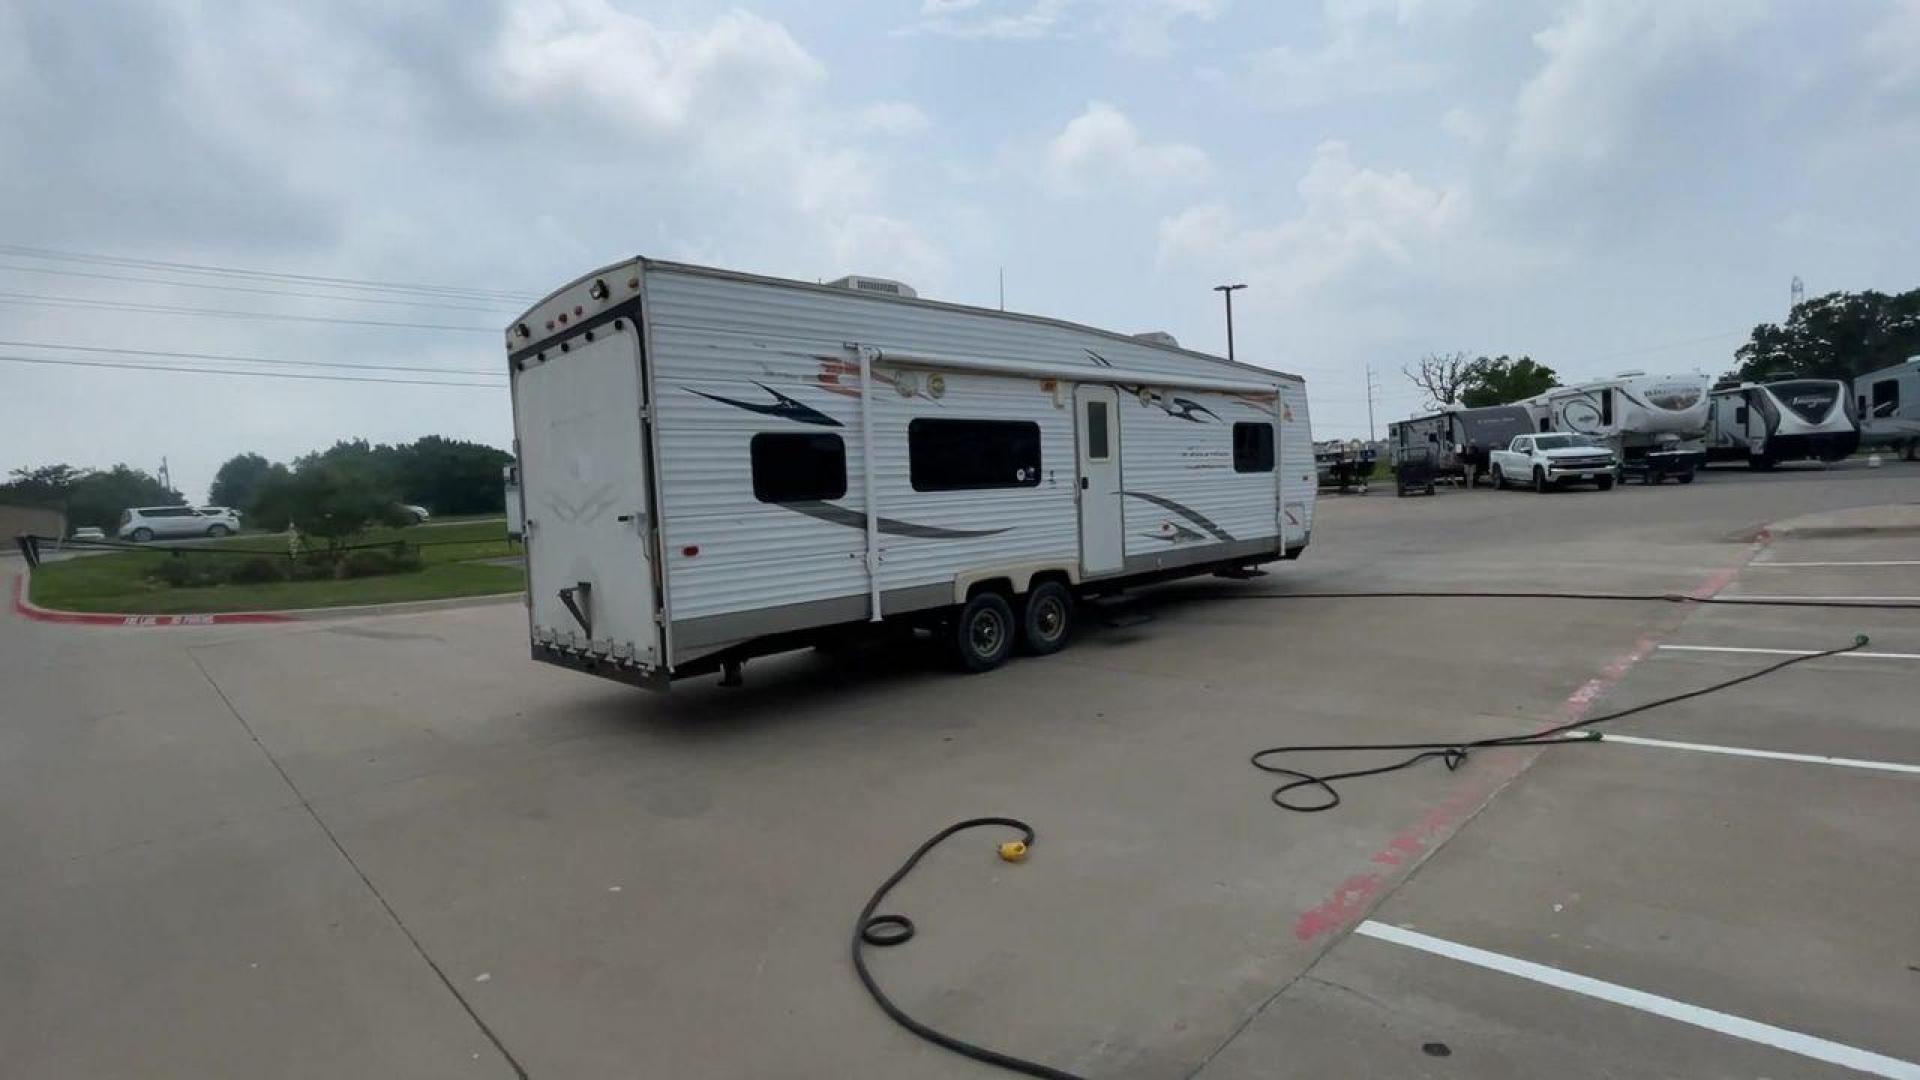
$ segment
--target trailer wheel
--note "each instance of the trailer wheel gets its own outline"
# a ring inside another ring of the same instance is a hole
[[[1016,625],[1011,608],[1005,598],[996,592],[982,591],[967,601],[952,624],[950,643],[957,665],[967,673],[982,673],[1000,666],[1007,658],[1014,643]]]
[[[1028,595],[1023,612],[1021,642],[1024,651],[1032,655],[1047,655],[1061,650],[1069,641],[1073,628],[1074,600],[1070,591],[1057,581],[1047,581],[1036,585]]]

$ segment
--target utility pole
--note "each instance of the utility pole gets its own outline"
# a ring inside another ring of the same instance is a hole
[[[163,455],[159,470],[158,480],[163,490],[170,492],[173,490],[170,475],[167,458]]]
[[[1230,361],[1234,360],[1234,344],[1232,306],[1232,293],[1237,290],[1244,289],[1247,285],[1242,284],[1226,284],[1215,286],[1214,291],[1222,292],[1225,301],[1228,353],[1228,357]]]
[[[1375,429],[1374,406],[1376,394],[1379,387],[1374,375],[1372,366],[1369,362],[1366,367],[1366,394],[1369,423],[1369,444],[1375,440]]]

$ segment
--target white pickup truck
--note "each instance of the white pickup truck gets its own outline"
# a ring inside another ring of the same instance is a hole
[[[1589,436],[1569,433],[1518,434],[1506,449],[1490,452],[1490,474],[1496,490],[1511,484],[1530,484],[1534,491],[1544,493],[1568,483],[1592,483],[1604,492],[1614,486],[1620,465],[1610,448]]]

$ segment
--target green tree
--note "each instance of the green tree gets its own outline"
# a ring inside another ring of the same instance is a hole
[[[393,522],[396,499],[391,487],[383,483],[373,470],[352,464],[308,460],[295,470],[270,472],[255,499],[257,522],[269,528],[284,528],[288,523],[311,540],[322,544],[328,557],[338,560],[349,541],[377,522]]]
[[[231,458],[219,467],[209,492],[210,502],[214,505],[236,508],[244,511],[250,508],[262,482],[272,471],[274,465],[258,453],[245,453]]]
[[[1459,402],[1468,407],[1481,407],[1513,403],[1542,393],[1557,384],[1559,378],[1553,370],[1534,361],[1529,357],[1512,358],[1503,355],[1496,358],[1482,356],[1471,362],[1460,392]]]
[[[1795,305],[1785,325],[1767,323],[1755,327],[1748,343],[1737,349],[1735,377],[1754,382],[1794,377],[1849,379],[1863,373],[1892,365],[1920,353],[1920,288],[1892,296],[1877,292],[1833,292]]]
[[[70,528],[90,525],[110,529],[116,525],[122,512],[129,507],[185,504],[184,496],[161,485],[150,473],[120,463],[106,470],[88,470],[63,464],[12,470],[10,482],[0,486],[0,501],[65,509]]]

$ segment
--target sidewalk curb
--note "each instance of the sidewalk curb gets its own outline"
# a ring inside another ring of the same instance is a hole
[[[517,600],[525,594],[518,592],[383,604],[245,612],[160,614],[74,612],[43,608],[27,599],[28,570],[23,569],[14,575],[11,590],[11,608],[14,615],[32,621],[52,624],[126,628],[200,627],[251,624],[276,624],[426,612],[504,603]]]

